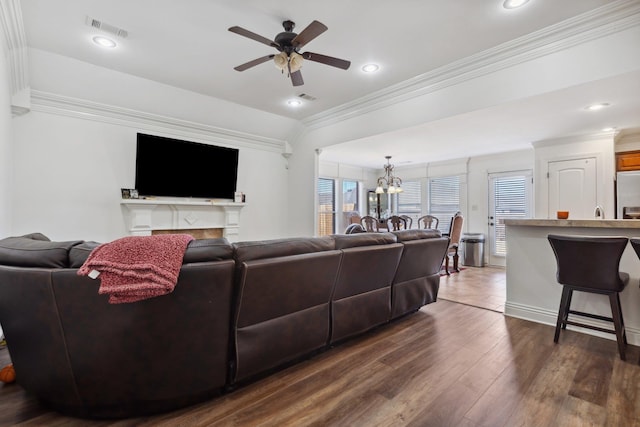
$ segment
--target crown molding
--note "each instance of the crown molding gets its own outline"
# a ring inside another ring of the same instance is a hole
[[[579,134],[556,138],[535,141],[531,142],[532,147],[536,149],[538,148],[561,145],[565,144],[582,143],[590,142],[611,141],[613,142],[614,138],[614,132],[595,132],[597,133],[585,134]]]
[[[470,56],[454,62],[334,108],[306,118],[301,121],[310,130],[330,125],[421,96],[523,63],[609,35],[622,31],[640,24],[640,2],[636,0],[617,0],[609,4]]]
[[[12,91],[13,95],[19,93],[28,87],[29,83],[27,53],[27,45],[21,9],[19,0],[0,0],[0,22],[3,29],[5,42],[4,50],[8,55],[9,61]]]
[[[186,138],[198,138],[228,146],[249,148],[281,153],[285,151],[286,141],[217,127],[213,126],[179,119],[80,99],[40,91],[31,90],[31,110],[34,111],[95,121],[129,127],[139,130],[160,132],[166,134],[170,134]]]

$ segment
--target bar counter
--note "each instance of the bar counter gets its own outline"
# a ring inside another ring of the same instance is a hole
[[[555,326],[562,288],[556,281],[556,260],[547,238],[548,234],[640,237],[640,220],[524,219],[505,220],[507,249],[506,266],[507,300],[505,306],[505,315],[526,319]],[[630,282],[620,296],[627,337],[630,344],[640,345],[640,260],[629,243],[623,254],[620,264],[620,270],[630,274]],[[609,302],[607,296],[575,292],[571,309],[596,313],[605,316],[611,316]],[[614,340],[616,336],[569,325],[568,328]],[[608,323],[596,320],[588,320],[584,323],[610,328]],[[549,340],[553,340],[553,330],[549,329]]]
[[[552,227],[570,227],[593,228],[600,228],[635,229],[640,229],[640,219],[614,219],[610,220],[604,219],[590,219],[586,220],[582,219],[568,219],[564,220],[552,219],[506,219],[504,223],[508,226]]]

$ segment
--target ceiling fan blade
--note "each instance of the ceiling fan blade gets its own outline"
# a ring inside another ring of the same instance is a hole
[[[293,86],[302,86],[304,83],[300,70],[297,71],[293,73],[290,73],[290,75]]]
[[[280,45],[273,41],[250,31],[245,29],[238,26],[233,26],[228,29],[229,31],[251,39],[267,45],[274,47],[279,50],[281,50]]]
[[[259,58],[253,60],[235,67],[233,68],[237,71],[243,71],[250,68],[273,59],[275,55],[271,54],[273,55],[269,55]]]
[[[346,70],[350,67],[351,62],[346,60],[324,55],[311,52],[306,52],[302,54],[303,58],[312,61],[317,62]]]
[[[328,28],[323,24],[315,20],[311,23],[291,41],[291,44],[297,49],[302,47],[308,43],[327,30]]]

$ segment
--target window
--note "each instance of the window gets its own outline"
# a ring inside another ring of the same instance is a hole
[[[318,235],[321,236],[333,234],[335,230],[335,182],[333,179],[319,178],[318,181]]]
[[[359,210],[359,185],[358,181],[346,180],[342,180],[342,220],[341,224],[337,224],[338,227],[346,228],[351,222],[353,217],[357,218],[356,222],[359,222],[360,215]]]
[[[343,212],[351,212],[359,210],[358,199],[359,201],[358,182],[356,181],[343,180]]]
[[[506,256],[506,227],[504,223],[504,219],[522,219],[530,217],[529,198],[529,189],[531,181],[531,175],[514,175],[510,176],[496,176],[491,178],[492,186],[490,195],[493,197],[492,216],[493,230],[491,254],[497,256]]]
[[[421,193],[422,187],[420,181],[407,181],[402,184],[403,192],[397,194],[397,211],[398,215],[409,215],[413,220],[413,225],[417,226],[417,219],[421,216],[422,206],[422,200]]]
[[[460,176],[448,176],[446,177],[431,178],[429,181],[429,214],[436,216],[439,220],[438,229],[443,233],[448,233],[451,220],[456,212],[460,210]]]

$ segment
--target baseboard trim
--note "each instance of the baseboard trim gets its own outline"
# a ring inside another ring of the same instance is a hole
[[[504,315],[543,324],[549,325],[555,327],[557,318],[557,311],[550,310],[538,307],[530,306],[507,301],[505,304],[505,310]],[[568,325],[567,329],[587,334],[604,338],[611,340],[615,340],[614,334],[609,334],[589,329]],[[626,326],[627,343],[634,345],[640,345],[640,329]],[[588,319],[580,318],[580,322],[593,326],[604,328],[612,328],[611,324],[601,321],[593,319]],[[551,334],[550,339],[554,338]]]

